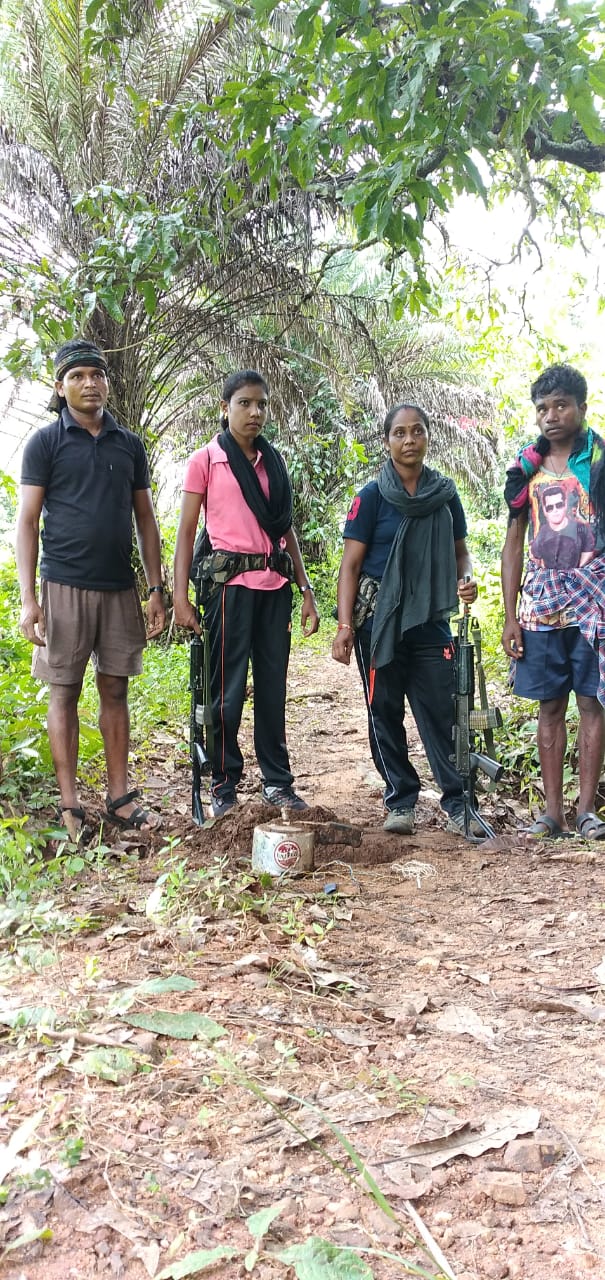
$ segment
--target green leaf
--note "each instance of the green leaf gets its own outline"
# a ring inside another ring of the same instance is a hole
[[[589,140],[594,143],[601,144],[605,136],[605,131],[601,120],[596,110],[591,91],[587,85],[583,84],[568,91],[568,100],[570,107],[575,114],[578,122]]]
[[[156,1280],[181,1280],[185,1277],[197,1275],[224,1259],[233,1259],[238,1251],[228,1246],[219,1246],[210,1250],[201,1250],[190,1253],[179,1261],[171,1264],[156,1275]]]
[[[279,1216],[284,1206],[284,1202],[282,1201],[271,1206],[252,1215],[246,1219],[246,1225],[250,1233],[259,1242],[267,1232],[272,1222]]]
[[[601,98],[605,99],[605,63],[602,59],[600,62],[591,66],[588,72],[588,79],[592,88]]]
[[[460,156],[460,161],[469,178],[472,185],[472,189],[479,195],[485,198],[487,194],[484,181],[478,168],[470,154]]]
[[[112,319],[120,324],[124,323],[124,315],[118,302],[115,297],[104,292],[102,293],[102,301],[103,305]]]
[[[295,1245],[277,1255],[278,1259],[287,1265],[293,1266],[297,1280],[374,1280],[374,1273],[367,1263],[352,1249],[335,1245],[318,1237],[311,1237],[303,1243]]]
[[[122,1083],[133,1076],[139,1068],[139,1062],[137,1056],[131,1051],[123,1048],[99,1047],[88,1050],[81,1059],[72,1064],[74,1069],[86,1075],[93,1075],[100,1079],[111,1081],[115,1083]]]
[[[155,288],[151,281],[146,280],[139,282],[138,286],[143,297],[146,311],[149,316],[153,316],[157,308],[157,296]]]
[[[534,33],[524,33],[522,37],[524,43],[529,49],[538,54],[542,53],[544,49],[544,41],[542,37]]]
[[[180,1013],[160,1010],[127,1015],[124,1020],[131,1025],[162,1035],[178,1039],[191,1040],[199,1038],[209,1042],[226,1035],[225,1029],[211,1019],[203,1015],[192,1012]]]
[[[15,1011],[0,1011],[0,1023],[18,1029],[31,1026],[47,1025],[53,1028],[57,1014],[52,1008],[44,1006],[26,1006]]]
[[[40,1229],[30,1231],[21,1235],[4,1246],[2,1256],[4,1256],[12,1251],[26,1246],[38,1240],[50,1240],[54,1237],[51,1228],[45,1227]]]
[[[165,992],[184,991],[190,991],[195,989],[197,985],[195,981],[183,975],[175,974],[165,978],[154,978],[145,980],[131,990],[138,995],[157,994]]]
[[[196,983],[183,975],[176,974],[165,978],[148,979],[133,987],[126,988],[112,996],[109,1002],[109,1007],[112,1013],[125,1013],[140,997],[172,991],[190,991],[196,988]]]
[[[88,4],[86,8],[86,22],[90,27],[94,22],[95,18],[103,6],[105,0],[91,0],[91,3]]]

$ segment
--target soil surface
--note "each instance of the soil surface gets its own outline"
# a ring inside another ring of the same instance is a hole
[[[363,833],[358,846],[316,843],[314,871],[271,880],[250,871],[253,828],[281,815],[261,806],[248,714],[242,736],[248,766],[236,812],[199,830],[189,820],[189,771],[183,743],[158,729],[152,767],[140,775],[147,801],[164,812],[163,827],[150,844],[114,838],[106,829],[73,866],[71,886],[36,903],[0,909],[2,1057],[0,1073],[1,1274],[19,1280],[170,1277],[207,1274],[229,1280],[252,1273],[264,1280],[391,1280],[409,1273],[472,1280],[572,1280],[605,1274],[604,1164],[605,982],[603,847],[578,840],[528,842],[518,831],[527,816],[505,787],[481,800],[497,838],[479,845],[446,833],[437,795],[418,749],[414,755],[425,782],[415,836],[384,834],[380,782],[371,765],[358,674],[307,650],[294,656],[289,687],[289,743],[298,789],[313,807],[305,821],[354,823]],[[99,797],[85,795],[90,818],[100,815]]]

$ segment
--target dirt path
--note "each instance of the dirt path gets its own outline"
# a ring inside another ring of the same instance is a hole
[[[485,804],[499,832],[493,845],[473,846],[444,832],[435,791],[423,791],[418,833],[408,840],[382,834],[380,788],[369,757],[357,676],[324,658],[298,654],[290,681],[289,739],[298,787],[311,803],[365,828],[361,848],[321,847],[313,875],[263,886],[249,874],[252,828],[268,815],[258,807],[258,775],[250,767],[236,813],[205,831],[190,827],[187,775],[181,748],[160,732],[146,791],[167,806],[164,836],[142,861],[133,845],[120,848],[74,877],[73,890],[13,917],[1,912],[0,998],[3,1009],[0,1132],[8,1196],[0,1211],[0,1232],[9,1248],[0,1271],[15,1280],[198,1275],[215,1259],[209,1274],[228,1280],[251,1273],[267,1280],[296,1275],[302,1280],[396,1280],[406,1263],[461,1280],[576,1280],[605,1273],[603,1080],[605,1068],[601,982],[605,984],[602,857],[599,847],[568,841],[527,847],[515,833],[515,803]],[[412,1204],[445,1258],[438,1266],[409,1236],[419,1236],[407,1205]],[[392,1207],[388,1217],[363,1184],[361,1161]],[[309,1243],[314,1236],[355,1251],[355,1256]],[[255,1232],[262,1237],[260,1258],[247,1257]],[[19,1236],[51,1234],[13,1248]]]

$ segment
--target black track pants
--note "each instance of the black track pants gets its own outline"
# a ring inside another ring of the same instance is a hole
[[[237,740],[245,697],[249,663],[251,659],[254,690],[254,745],[263,780],[268,787],[290,785],[293,781],[285,739],[285,705],[287,672],[290,652],[292,593],[289,583],[276,590],[265,591],[227,584],[214,592],[204,608],[210,637],[210,665],[214,744],[212,787],[215,792],[233,791],[242,776],[243,758]]]
[[[463,806],[462,781],[452,762],[453,740],[454,644],[430,645],[415,643],[412,632],[399,643],[393,662],[374,671],[372,696],[370,702],[370,656],[371,632],[362,629],[355,635],[355,651],[362,680],[368,715],[369,741],[374,764],[385,782],[384,802],[387,809],[414,808],[420,789],[420,779],[410,760],[404,722],[406,697],[412,711],[434,777],[442,792],[441,805],[449,814],[459,812]]]

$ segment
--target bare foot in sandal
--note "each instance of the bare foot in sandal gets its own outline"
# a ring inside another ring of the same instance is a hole
[[[587,840],[605,840],[605,822],[601,820],[595,812],[587,811],[588,812],[578,813],[576,820],[576,830],[581,837]]]
[[[136,789],[112,800],[107,794],[105,820],[122,830],[136,832],[147,835],[158,829],[161,824],[161,817],[155,813],[145,810],[139,805],[135,803],[141,793]]]
[[[547,814],[539,816],[530,826],[521,832],[529,840],[570,838],[572,834],[567,828],[563,827],[554,819]]]
[[[70,841],[75,844],[79,841],[83,833],[86,814],[84,810],[80,805],[68,806],[60,805],[57,811],[57,820],[68,833]]]

